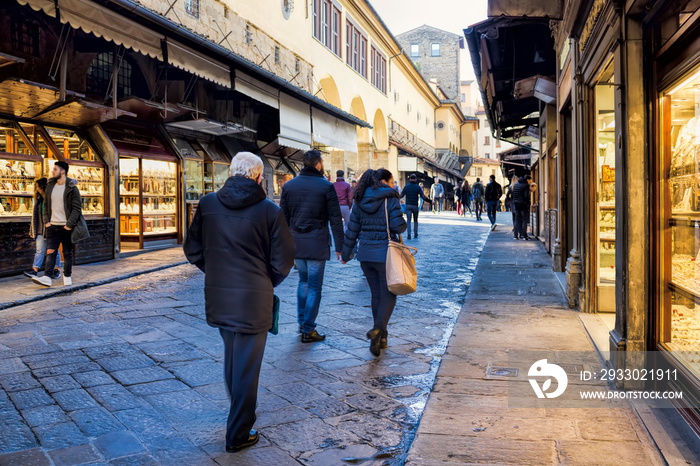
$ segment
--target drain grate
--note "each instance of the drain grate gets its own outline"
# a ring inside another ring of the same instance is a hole
[[[489,366],[486,370],[486,377],[517,377],[519,370],[518,368],[505,367],[497,366]]]

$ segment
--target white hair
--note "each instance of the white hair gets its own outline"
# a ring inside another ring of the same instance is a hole
[[[238,152],[233,158],[231,162],[229,172],[230,176],[244,176],[255,180],[263,173],[263,162],[258,156],[250,152]]]

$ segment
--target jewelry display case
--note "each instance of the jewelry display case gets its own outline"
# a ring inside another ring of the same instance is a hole
[[[667,349],[680,352],[700,351],[700,71],[696,71],[661,96],[662,181],[661,185],[663,190],[661,210],[661,250],[663,293],[660,328],[661,342]],[[693,369],[700,375],[700,364]]]

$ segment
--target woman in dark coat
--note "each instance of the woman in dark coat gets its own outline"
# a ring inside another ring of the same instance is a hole
[[[466,217],[466,210],[468,209],[470,214],[472,214],[471,203],[471,199],[472,195],[470,186],[467,180],[464,180],[460,189],[460,201],[462,205],[462,215]]]
[[[375,356],[379,356],[382,349],[387,347],[387,326],[396,302],[396,296],[388,290],[386,276],[386,259],[388,246],[387,221],[392,238],[396,239],[398,235],[406,230],[406,223],[401,211],[399,195],[393,188],[393,175],[388,170],[382,169],[375,171],[370,169],[363,174],[354,193],[353,207],[345,236],[342,258],[344,263],[352,259],[356,244],[359,242],[357,256],[371,291],[372,298],[371,303],[374,322],[373,328],[366,333],[370,343],[370,350]]]

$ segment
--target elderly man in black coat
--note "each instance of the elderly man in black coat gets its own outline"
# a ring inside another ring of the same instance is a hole
[[[333,235],[336,255],[339,260],[344,240],[343,221],[337,194],[333,186],[323,175],[324,167],[321,153],[315,149],[304,154],[304,167],[298,176],[285,184],[282,191],[280,205],[289,224],[296,243],[296,264],[299,271],[299,283],[297,293],[297,302],[299,330],[302,343],[322,341],[326,338],[316,331],[316,319],[319,312],[326,261],[330,259],[331,239],[328,226],[329,222]]]
[[[209,325],[219,328],[225,347],[224,363],[225,379],[231,402],[227,425],[226,448],[231,453],[258,443],[259,434],[252,429],[255,419],[259,376],[267,335],[273,324],[274,288],[286,278],[293,266],[294,242],[281,209],[267,198],[261,186],[263,166],[261,159],[250,152],[241,152],[232,159],[230,170],[230,177],[220,191],[208,194],[201,199],[186,238],[184,249],[187,259],[205,273],[205,294],[206,316]]]

